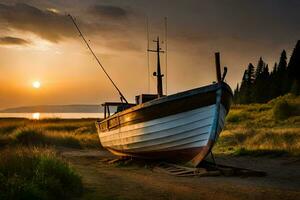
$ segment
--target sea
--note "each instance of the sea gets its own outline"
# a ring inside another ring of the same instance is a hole
[[[37,112],[35,113],[0,113],[0,118],[25,118],[39,120],[39,119],[52,118],[71,119],[91,118],[103,118],[105,114],[101,113],[41,113]]]

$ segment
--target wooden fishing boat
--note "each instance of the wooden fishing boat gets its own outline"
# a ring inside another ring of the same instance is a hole
[[[229,110],[232,97],[232,91],[226,83],[221,82],[172,95],[159,98],[143,103],[137,105],[117,113],[101,121],[97,122],[97,126],[100,140],[103,147],[115,154],[121,156],[125,156],[158,159],[164,159],[172,161],[189,162],[194,166],[198,165],[201,161],[210,151],[224,126],[225,117]],[[107,103],[106,107],[111,104]]]
[[[146,158],[151,159],[162,159],[174,162],[175,161],[186,162],[194,166],[196,166],[205,158],[212,148],[224,126],[224,121],[226,116],[229,111],[232,100],[232,92],[230,88],[224,81],[227,70],[225,66],[223,76],[221,76],[220,57],[219,53],[215,53],[216,65],[217,82],[207,86],[201,87],[167,96],[163,95],[162,78],[160,63],[160,55],[161,51],[159,39],[155,40],[157,46],[156,50],[152,50],[148,49],[148,52],[153,52],[157,53],[157,71],[153,73],[157,80],[157,94],[143,94],[136,97],[136,104],[129,103],[106,71],[80,30],[73,17],[69,15],[79,33],[99,65],[120,95],[121,102],[107,102],[103,104],[104,108],[104,120],[96,122],[98,133],[102,146],[110,151],[114,154],[121,156]],[[111,107],[117,107],[114,114],[110,115]]]
[[[219,53],[216,54],[216,61],[218,82],[210,85],[190,90],[167,96],[162,95],[162,75],[160,71],[159,53],[160,51],[158,38],[157,43],[157,55],[158,59],[157,72],[153,74],[157,77],[157,85],[158,95],[141,95],[136,97],[136,104],[108,102],[103,104],[105,112],[105,119],[97,122],[97,127],[100,140],[102,146],[114,154],[121,156],[168,160],[174,162],[186,162],[196,167],[207,155],[211,150],[219,135],[224,126],[224,121],[226,116],[229,111],[232,99],[232,92],[229,86],[223,82],[226,72],[221,79]],[[117,112],[111,116],[109,112],[111,106],[117,106]]]

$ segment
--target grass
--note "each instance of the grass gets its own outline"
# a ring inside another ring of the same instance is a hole
[[[49,119],[41,120],[9,119],[0,119],[0,146],[11,145],[39,146],[58,146],[74,148],[99,148],[100,144],[93,119],[83,119],[82,120],[72,119],[68,120],[64,119]]]
[[[43,199],[47,200],[56,199],[68,199],[82,195],[83,188],[80,176],[69,166],[70,165],[56,155],[54,151],[50,149],[32,148],[19,147],[17,148],[9,148],[1,150],[0,157],[0,199],[12,199],[16,200],[27,199]]]
[[[281,156],[285,155],[292,156],[300,156],[300,98],[289,94],[278,98],[277,98],[265,104],[233,105],[226,119],[226,123],[224,131],[221,134],[217,143],[214,148],[214,152],[217,154],[237,155],[242,156],[242,155],[263,156],[267,155],[276,156]]]
[[[101,148],[95,125],[95,119],[53,119],[31,120],[20,118],[0,118],[0,199],[10,199],[15,200],[22,199],[40,199],[44,200],[61,199],[70,199],[77,198],[82,194],[83,188],[81,179],[73,169],[61,158],[55,152],[57,147],[78,148],[78,149],[87,148]]]

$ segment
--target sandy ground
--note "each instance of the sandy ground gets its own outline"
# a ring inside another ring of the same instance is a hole
[[[221,176],[217,177],[176,177],[154,171],[151,168],[131,165],[122,167],[101,162],[102,158],[113,158],[111,154],[102,150],[84,150],[62,149],[61,153],[82,176],[86,191],[82,199],[208,199],[212,199],[216,200],[221,199],[251,199],[255,200],[260,199],[278,199],[282,200],[289,199],[300,199],[300,158],[285,158],[245,157],[216,157],[217,163],[263,171],[267,172],[267,176],[263,177],[225,177]]]

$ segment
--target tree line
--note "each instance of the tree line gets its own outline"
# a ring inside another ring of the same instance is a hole
[[[276,97],[283,95],[287,93],[292,93],[296,95],[300,95],[300,39],[296,44],[288,63],[287,61],[287,57],[285,49],[282,52],[278,63],[276,62],[271,72],[267,63],[265,63],[262,57],[260,57],[256,66],[256,67],[250,62],[248,66],[244,72],[243,77],[241,83],[237,85],[236,89],[234,91],[234,102],[238,104],[260,103],[264,103]]]

